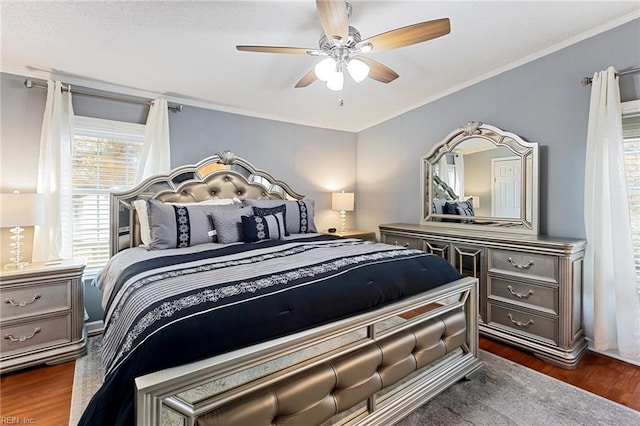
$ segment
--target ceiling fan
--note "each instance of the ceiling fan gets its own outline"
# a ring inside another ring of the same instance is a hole
[[[242,51],[289,54],[306,54],[310,56],[326,57],[296,83],[295,88],[307,87],[317,80],[324,81],[330,90],[341,91],[344,84],[344,71],[346,70],[356,83],[368,78],[388,84],[400,76],[388,67],[361,54],[378,52],[421,43],[450,33],[450,20],[446,18],[423,22],[396,29],[367,38],[363,40],[359,31],[348,23],[351,12],[351,5],[343,0],[316,0],[317,11],[325,34],[319,39],[319,49],[311,48],[243,45],[236,45],[237,50]]]

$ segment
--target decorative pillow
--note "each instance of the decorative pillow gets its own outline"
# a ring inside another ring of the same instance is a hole
[[[177,205],[149,199],[147,205],[150,234],[150,240],[148,247],[153,250],[158,249],[179,248],[212,242],[216,242],[216,232],[208,216],[218,211],[238,211],[242,209],[237,205],[202,205],[198,204],[188,205]]]
[[[254,216],[261,216],[274,215],[278,213],[282,214],[285,230],[285,235],[287,236],[291,235],[287,229],[286,222],[286,213],[287,209],[285,204],[281,204],[274,207],[259,207],[253,206],[253,212]]]
[[[242,207],[244,208],[235,209],[219,210],[212,213],[212,217],[217,234],[218,242],[226,244],[243,241],[244,239],[241,216],[250,216],[254,213],[251,207]]]
[[[473,199],[474,198],[470,198],[464,201],[446,202],[443,210],[445,214],[457,215],[466,216],[474,216]]]
[[[444,214],[444,208],[447,200],[438,198],[433,198],[432,201],[432,213],[437,214]],[[440,221],[443,219],[439,218],[434,218],[431,220],[436,221]]]
[[[282,213],[280,212],[273,215],[257,216],[241,216],[244,236],[244,241],[249,242],[254,242],[267,239],[278,240],[283,239],[285,235],[284,217]]]
[[[272,208],[284,204],[286,207],[286,212],[284,218],[286,226],[286,230],[289,234],[308,233],[317,233],[317,229],[314,222],[314,213],[315,205],[314,200],[309,199],[294,201],[286,200],[266,200],[244,199],[244,205],[261,208]]]
[[[165,204],[170,204],[183,206],[194,205],[224,205],[241,204],[241,200],[237,198],[230,199],[224,198],[217,198],[213,199],[210,199],[197,202],[165,202]]]
[[[444,214],[444,207],[446,203],[446,199],[434,198],[432,200],[432,212],[435,214]]]
[[[151,247],[151,233],[150,229],[147,204],[147,200],[138,199],[140,200],[134,200],[133,205],[136,211],[140,228],[140,233],[142,244],[147,247]],[[199,202],[182,203],[166,202],[162,204],[169,205],[183,206],[200,205],[230,205],[237,204],[239,208],[241,201],[236,198],[232,199],[212,199]],[[216,242],[214,237],[214,242]]]
[[[150,229],[148,215],[147,204],[146,200],[141,199],[133,201],[133,205],[136,211],[138,219],[139,224],[141,241],[144,246],[149,247],[151,240]]]

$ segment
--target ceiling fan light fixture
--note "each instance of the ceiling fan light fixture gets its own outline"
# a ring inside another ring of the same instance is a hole
[[[329,57],[322,60],[315,65],[314,70],[316,75],[319,80],[327,82],[336,72],[336,62],[334,58]]]
[[[370,69],[369,65],[357,59],[351,59],[347,65],[347,69],[350,75],[355,82],[359,83],[366,79],[369,73]]]
[[[326,84],[327,88],[333,91],[340,91],[343,89],[344,83],[344,76],[343,72],[334,72],[329,79]]]
[[[360,52],[365,53],[371,52],[373,48],[373,47],[372,43],[368,42],[366,42],[359,47]]]

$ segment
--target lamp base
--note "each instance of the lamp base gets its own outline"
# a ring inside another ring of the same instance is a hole
[[[341,210],[340,213],[341,225],[338,233],[345,233],[347,232],[346,223],[346,212],[345,210]]]
[[[22,256],[23,252],[23,245],[22,241],[24,238],[23,233],[25,228],[18,226],[11,229],[10,231],[12,235],[10,238],[13,242],[10,244],[12,257],[10,259],[11,263],[4,265],[4,269],[21,269],[29,265],[29,262],[23,262],[24,257]]]
[[[22,269],[26,267],[31,263],[28,262],[14,262],[6,264],[4,266],[5,269]]]

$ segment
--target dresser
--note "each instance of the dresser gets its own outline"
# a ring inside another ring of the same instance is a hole
[[[582,327],[582,305],[583,261],[586,241],[577,239],[501,233],[497,232],[447,228],[439,226],[395,223],[380,225],[381,242],[422,250],[445,258],[464,275],[478,278],[480,285],[479,309],[481,334],[528,350],[543,360],[567,369],[574,369],[587,349]]]
[[[55,265],[32,264],[22,269],[3,269],[0,273],[0,372],[4,373],[26,367],[43,363],[51,364],[68,361],[86,354],[86,334],[84,324],[84,291],[82,276],[85,264],[79,261],[65,260]]]

